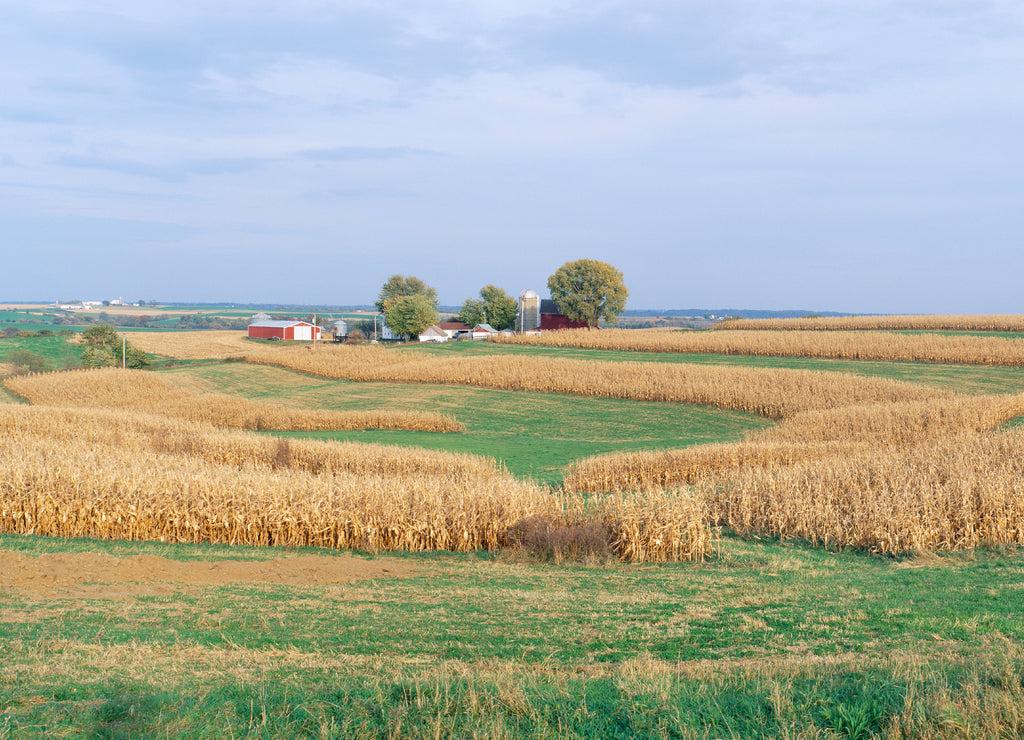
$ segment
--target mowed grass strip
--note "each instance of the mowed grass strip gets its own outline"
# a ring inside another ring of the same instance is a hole
[[[563,467],[583,457],[622,450],[663,449],[739,439],[746,433],[771,426],[771,422],[753,414],[683,404],[633,401],[433,385],[339,381],[308,376],[278,367],[229,363],[224,365],[179,367],[159,373],[172,382],[259,400],[275,399],[290,406],[334,410],[384,409],[399,411],[426,410],[457,418],[467,427],[463,434],[441,436],[429,433],[364,431],[294,434],[308,437],[416,446],[434,450],[472,453],[501,461],[513,474],[546,483],[558,483]]]

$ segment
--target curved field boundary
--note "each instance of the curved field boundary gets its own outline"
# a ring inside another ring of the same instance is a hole
[[[631,362],[600,362],[554,358],[503,355],[446,357],[397,352],[377,347],[323,347],[315,351],[305,348],[260,349],[245,355],[248,362],[276,365],[322,377],[363,381],[469,385],[504,390],[521,390],[650,401],[666,401],[711,406],[755,413],[775,420],[813,409],[834,408],[860,404],[945,398],[950,394],[888,379],[855,377],[844,374],[787,369],[761,369],[698,365]]]
[[[751,470],[777,470],[806,461],[844,458],[871,449],[902,449],[928,440],[953,439],[990,432],[1024,413],[1024,395],[1010,396],[954,397],[921,401],[869,405],[827,410],[814,410],[795,415],[776,427],[756,433],[737,443],[703,445],[671,450],[616,453],[591,457],[576,462],[567,469],[563,484],[567,490],[581,492],[632,490],[656,490],[694,484],[710,479],[725,480]]]

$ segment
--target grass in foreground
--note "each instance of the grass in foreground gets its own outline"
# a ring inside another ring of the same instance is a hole
[[[952,556],[882,559],[764,541],[746,542],[726,537],[721,559],[699,566],[548,566],[515,559],[431,554],[401,556],[428,569],[418,576],[326,586],[236,585],[153,590],[151,583],[94,596],[50,589],[1,593],[0,737],[100,736],[519,737],[1018,737],[1024,730],[1024,626],[1018,618],[1024,551],[1017,549]],[[0,547],[30,552],[90,550],[124,555],[154,552],[181,558],[221,558],[227,549],[0,537]],[[250,557],[248,548],[233,548],[232,557]]]

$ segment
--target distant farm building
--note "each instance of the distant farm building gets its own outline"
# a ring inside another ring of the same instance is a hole
[[[520,332],[532,332],[538,330],[555,330],[575,328],[586,328],[586,321],[579,321],[570,319],[561,313],[555,301],[550,299],[540,299],[539,295],[533,290],[525,290],[520,293],[519,300],[519,313],[515,329]]]
[[[495,329],[488,324],[478,324],[472,328],[471,333],[472,339],[477,340],[482,340],[486,339],[490,336],[497,333]]]
[[[450,321],[446,322],[442,322],[436,325],[440,329],[445,332],[449,339],[454,338],[462,334],[466,334],[470,332],[472,327],[460,321]]]
[[[561,313],[554,300],[545,299],[541,301],[540,308],[540,319],[539,328],[542,330],[556,330],[578,328],[586,328],[588,324],[584,321],[570,319]]]
[[[251,323],[248,328],[248,338],[310,341],[321,339],[322,330],[317,326],[305,321],[287,321],[264,320]]]
[[[448,341],[449,336],[439,325],[430,326],[419,334],[419,340],[421,343],[430,342],[438,343]]]
[[[347,322],[343,320],[339,320],[332,323],[331,332],[333,338],[336,342],[344,340],[348,335],[349,331]]]

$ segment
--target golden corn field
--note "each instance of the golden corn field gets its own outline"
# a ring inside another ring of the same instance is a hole
[[[827,332],[808,330],[761,331],[746,329],[713,332],[610,329],[595,330],[573,329],[533,335],[497,336],[489,340],[509,344],[646,352],[802,357],[829,359],[926,362],[975,365],[1024,366],[1024,339],[969,335],[907,334],[861,331]]]
[[[710,479],[726,479],[752,469],[778,470],[800,462],[844,457],[868,449],[900,448],[928,440],[977,436],[990,432],[1011,419],[1024,415],[1024,395],[1007,396],[949,397],[940,400],[868,405],[796,414],[776,427],[749,435],[744,441],[732,444],[705,445],[675,450],[612,454],[584,459],[571,466],[563,483],[567,490],[581,492],[612,490],[647,490],[695,483]]]
[[[716,521],[738,532],[799,539],[831,547],[848,547],[890,554],[928,550],[952,551],[973,548],[983,544],[1024,544],[1024,433],[1019,430],[985,435],[959,435],[927,440],[908,447],[869,448],[817,460],[805,460],[780,469],[751,469],[720,484],[703,484],[700,488]]]
[[[619,453],[581,460],[569,467],[558,490],[515,479],[491,459],[382,446],[278,439],[229,430],[407,429],[458,432],[460,423],[436,414],[325,411],[293,408],[200,390],[150,372],[107,369],[8,378],[4,386],[33,405],[0,405],[0,531],[58,535],[394,550],[475,550],[512,546],[525,521],[547,531],[594,525],[607,532],[615,554],[629,562],[700,561],[713,552],[719,526],[738,532],[895,554],[920,549],[957,550],[989,543],[1024,544],[1024,431],[999,431],[1006,422],[1024,415],[1024,394],[963,396],[911,383],[832,372],[669,363],[596,361],[511,354],[440,355],[370,346],[277,346],[244,342],[238,332],[193,332],[180,335],[152,334],[136,345],[165,356],[202,357],[213,353],[326,378],[356,381],[438,384],[711,406],[755,413],[781,422],[736,442],[654,452]],[[645,351],[780,354],[867,359],[909,359],[996,365],[1019,363],[1024,343],[993,337],[912,336],[854,331],[733,331],[713,333],[579,330],[546,334],[541,340],[563,346]]]
[[[419,551],[495,549],[506,545],[508,529],[523,518],[536,517],[567,523],[595,517],[609,527],[619,556],[633,561],[700,560],[713,550],[714,536],[706,515],[675,526],[668,511],[655,506],[665,496],[609,495],[582,502],[515,478],[482,458],[384,446],[273,439],[240,432],[225,432],[207,424],[121,410],[0,406],[0,532],[66,537]]]
[[[174,385],[157,374],[109,368],[70,372],[59,372],[13,377],[3,382],[6,388],[36,405],[106,408],[145,411],[193,421],[205,421],[224,428],[259,430],[324,430],[381,429],[450,432],[464,431],[464,426],[455,420],[439,414],[424,412],[372,411],[333,411],[297,409],[221,394],[192,392]]]
[[[736,444],[709,445],[659,452],[622,453],[585,459],[568,470],[563,486],[570,491],[644,490],[659,491],[690,485],[705,499],[714,522],[740,532],[784,538],[798,538],[832,547],[850,547],[891,554],[920,550],[952,550],[972,548],[982,544],[1024,544],[1024,431],[999,432],[999,425],[1024,414],[1024,395],[977,397],[806,412]]]
[[[809,317],[774,319],[729,319],[715,324],[713,330],[766,330],[867,331],[871,330],[894,331],[955,331],[1024,332],[1024,314],[1006,315],[929,315],[824,317]]]

